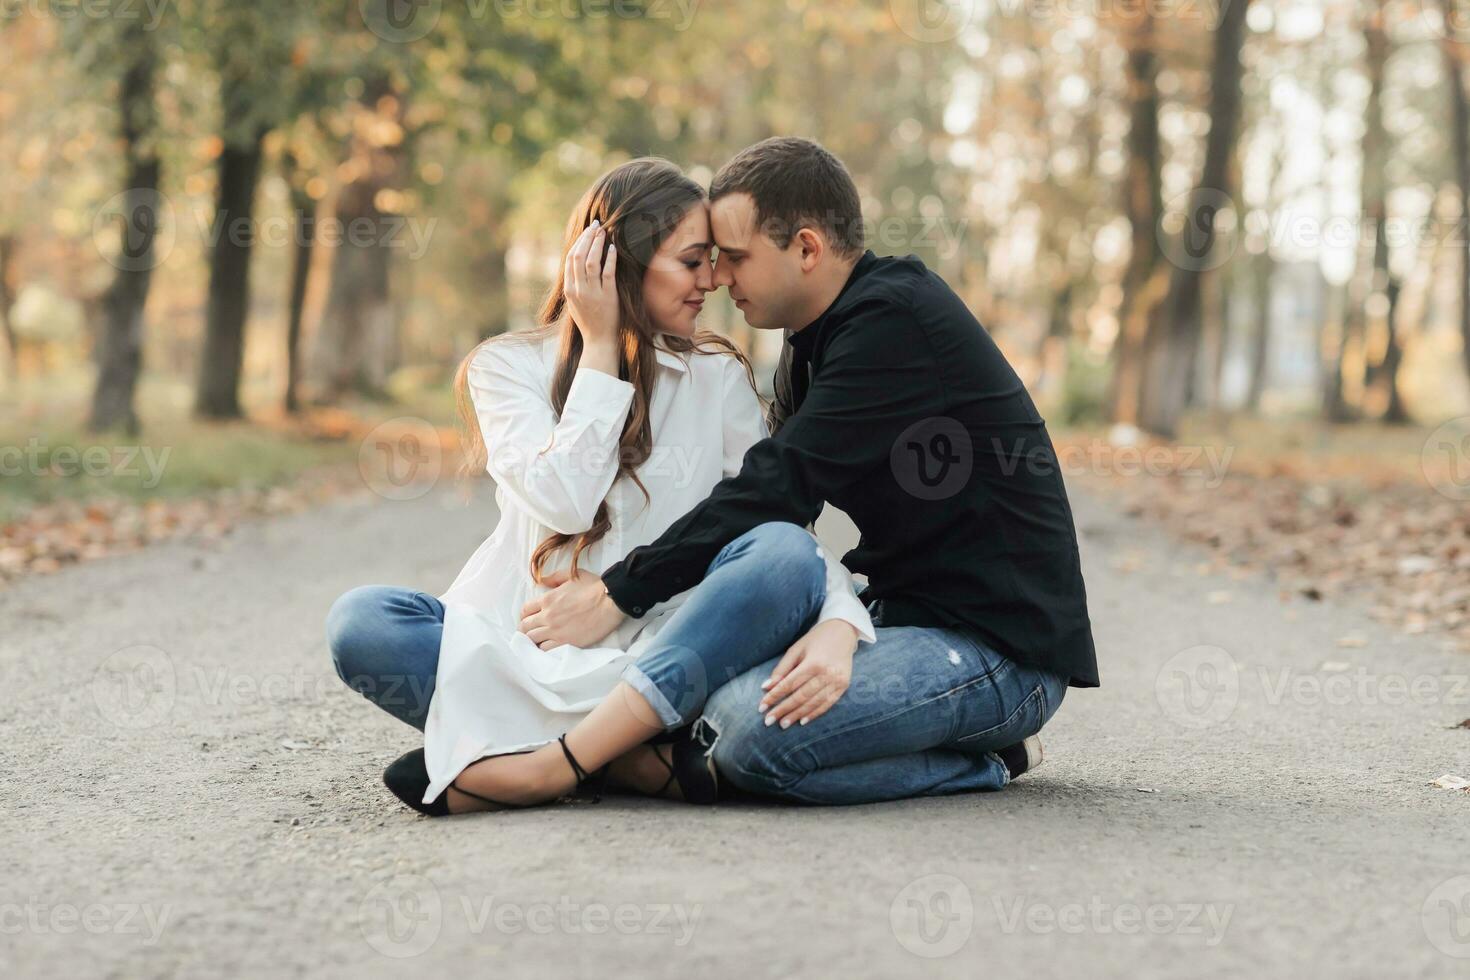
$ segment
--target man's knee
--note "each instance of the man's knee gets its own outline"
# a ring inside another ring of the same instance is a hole
[[[808,531],[791,522],[766,522],[747,532],[731,543],[728,557],[752,557],[765,579],[795,581],[820,587],[825,581],[826,566],[820,547]]]
[[[743,790],[754,793],[775,794],[791,784],[800,774],[794,770],[779,738],[783,731],[775,726],[765,726],[763,717],[756,710],[761,692],[753,672],[717,690],[707,704],[701,721],[712,758],[721,777]]]

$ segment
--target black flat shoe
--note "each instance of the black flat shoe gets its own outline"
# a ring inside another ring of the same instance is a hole
[[[406,753],[387,767],[383,776],[384,783],[399,800],[421,814],[437,817],[450,815],[447,790],[427,804],[422,801],[430,782],[426,767],[424,749],[420,748]],[[564,735],[557,740],[578,781],[573,794],[579,798],[589,798],[595,803],[600,801],[607,774],[607,766],[590,775],[581,765],[567,746]],[[450,783],[450,788],[489,805],[492,810],[522,809],[546,804],[515,804],[497,800],[464,789],[455,782]],[[527,754],[522,752],[505,754]]]
[[[692,738],[692,730],[687,726],[649,741],[656,757],[670,773],[664,783],[654,795],[663,796],[671,786],[677,783],[684,802],[700,805],[715,804],[719,797],[719,786],[705,746]],[[670,758],[666,759],[660,749],[662,745],[670,745]]]
[[[424,815],[437,817],[450,815],[447,790],[426,805],[422,800],[430,782],[426,766],[424,750],[420,748],[406,753],[388,766],[383,775],[384,783],[396,797],[406,805]],[[461,793],[491,805],[493,809],[518,809],[524,806],[495,800],[463,789],[452,782],[451,787]]]

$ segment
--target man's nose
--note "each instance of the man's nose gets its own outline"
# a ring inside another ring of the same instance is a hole
[[[715,261],[713,272],[713,288],[729,287],[734,284],[734,277],[728,262],[721,256]]]

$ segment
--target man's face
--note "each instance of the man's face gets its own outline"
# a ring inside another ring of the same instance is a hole
[[[794,238],[783,250],[761,232],[753,199],[745,192],[721,196],[711,207],[711,225],[714,239],[719,251],[714,272],[714,285],[727,287],[731,296],[751,327],[759,329],[799,328],[805,324],[792,323],[793,311],[804,306],[797,301],[807,284],[801,268],[801,249]]]

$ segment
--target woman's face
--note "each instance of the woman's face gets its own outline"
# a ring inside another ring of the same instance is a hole
[[[649,263],[643,279],[643,301],[656,331],[691,338],[695,331],[695,322],[704,302],[704,295],[713,289],[713,273],[710,255],[712,248],[707,204],[700,202],[691,208],[662,244]]]

